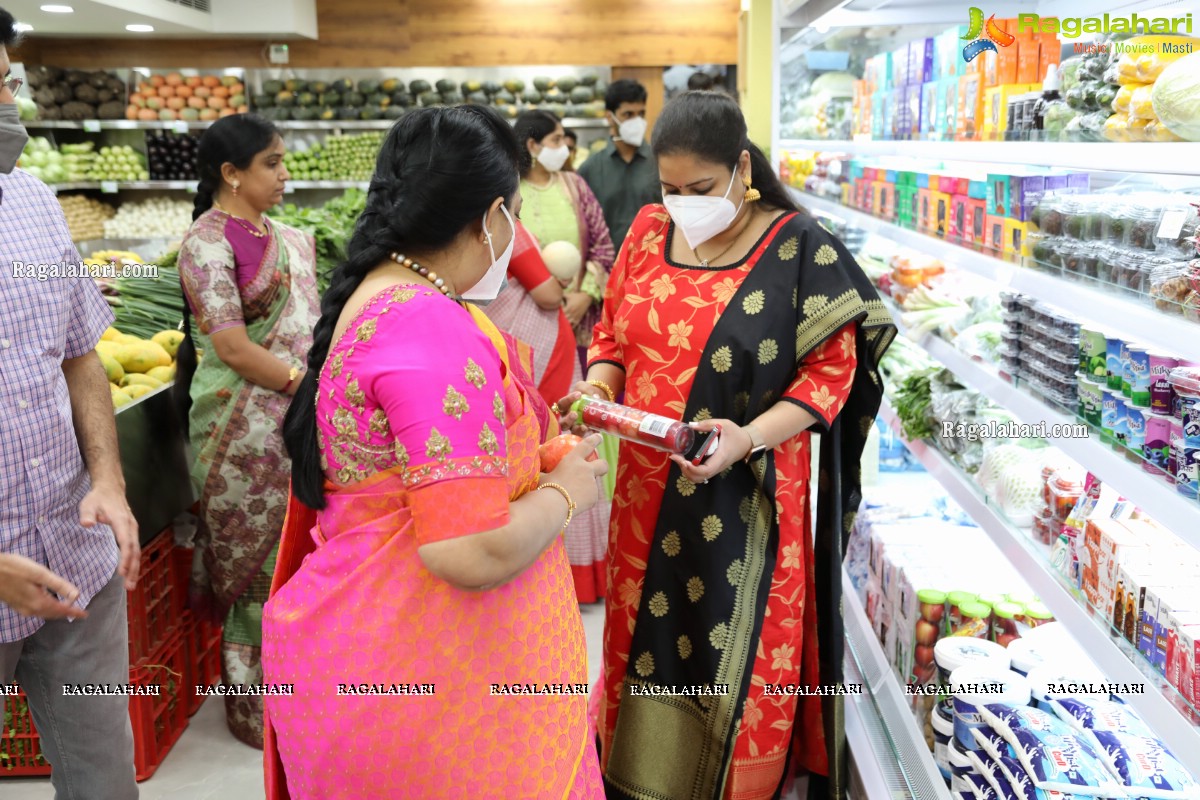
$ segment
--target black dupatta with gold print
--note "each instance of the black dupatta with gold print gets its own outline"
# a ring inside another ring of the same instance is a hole
[[[650,553],[605,780],[609,800],[721,800],[743,704],[748,692],[779,543],[774,456],[770,451],[747,465],[739,462],[705,485],[692,484],[672,465]],[[883,393],[876,366],[897,332],[874,289],[844,246],[806,215],[794,215],[778,224],[772,241],[729,304],[707,343],[688,400],[684,419],[726,418],[744,425],[773,406],[792,383],[803,357],[848,323],[858,322],[857,367],[849,398],[822,444],[818,508],[814,551],[821,683],[840,682],[843,654],[840,588],[841,553],[860,497],[859,460]],[[839,704],[828,702],[823,716],[831,771],[826,794],[845,796],[844,741]],[[728,694],[675,695],[653,694],[655,687],[728,687]]]

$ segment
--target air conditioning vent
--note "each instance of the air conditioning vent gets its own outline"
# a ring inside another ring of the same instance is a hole
[[[210,0],[165,0],[168,2],[203,13],[211,13]]]

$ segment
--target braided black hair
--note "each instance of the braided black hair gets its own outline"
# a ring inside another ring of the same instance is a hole
[[[193,222],[213,207],[215,196],[223,180],[221,170],[226,162],[241,170],[249,168],[256,156],[271,146],[280,135],[275,125],[260,116],[252,114],[237,114],[218,119],[204,132],[199,141],[196,157],[196,168],[199,181],[194,199]],[[191,329],[191,314],[185,292],[183,306],[183,330],[185,335],[177,353],[175,383],[172,391],[174,404],[186,436],[188,431],[191,402],[190,389],[197,364],[195,345]]]
[[[802,211],[785,188],[763,152],[748,137],[747,127],[742,111],[734,99],[726,93],[713,91],[688,91],[671,100],[665,107],[655,123],[652,148],[656,158],[666,155],[687,154],[707,162],[727,165],[735,169],[742,150],[748,151],[750,158],[752,186],[759,191],[764,205],[786,211]]]
[[[345,305],[367,275],[394,252],[435,253],[452,245],[471,224],[479,224],[494,201],[501,196],[511,202],[518,189],[518,144],[511,125],[487,106],[466,105],[448,108],[425,108],[409,112],[390,129],[379,154],[364,209],[348,244],[346,261],[336,268],[321,304],[321,316],[315,327],[305,375],[288,410],[284,425],[284,439],[292,464],[292,491],[298,499],[313,509],[325,508],[324,479],[317,436],[316,406],[318,378],[330,351],[334,329]]]

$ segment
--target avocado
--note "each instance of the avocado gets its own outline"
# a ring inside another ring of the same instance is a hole
[[[329,83],[322,81],[314,81],[309,83],[307,90],[318,95],[329,91]]]
[[[525,89],[525,81],[518,79],[512,79],[505,81],[503,88],[514,95],[520,95]]]
[[[458,85],[457,83],[448,79],[442,79],[437,81],[436,86],[437,91],[444,96],[456,92]]]
[[[414,97],[419,96],[427,92],[431,91],[432,87],[428,81],[422,80],[415,80],[409,83],[409,91]]]
[[[307,88],[307,81],[299,79],[290,79],[285,82],[285,88],[289,91],[295,93],[304,92]]]
[[[360,109],[352,107],[343,107],[338,110],[338,118],[341,120],[357,120],[359,117]]]
[[[403,116],[406,112],[405,108],[394,104],[383,110],[383,118],[390,120],[396,120]]]
[[[585,86],[595,87],[599,80],[599,76],[595,73],[587,73],[580,78],[580,83]]]
[[[275,102],[275,99],[273,95],[261,94],[263,95],[255,95],[252,100],[253,106],[257,109],[265,109],[273,106]]]
[[[391,94],[391,105],[406,108],[412,106],[414,103],[414,98],[410,93],[404,90],[399,90]]]
[[[570,91],[569,98],[572,103],[581,104],[585,104],[594,101],[594,94],[591,88],[584,86],[579,86]]]
[[[358,93],[365,95],[369,95],[377,93],[379,90],[379,81],[366,79],[358,81],[357,88]]]
[[[555,84],[554,79],[547,77],[535,77],[533,80],[533,87],[542,92],[545,92],[552,88]]]
[[[534,105],[540,103],[542,99],[541,93],[537,90],[529,89],[530,90],[525,90],[521,97],[524,103]]]
[[[579,83],[578,79],[572,76],[565,76],[557,79],[555,86],[563,92],[569,94]]]
[[[337,113],[333,107],[326,106],[320,109],[318,116],[320,120],[327,121],[331,121],[337,119]]]
[[[500,84],[494,81],[485,81],[482,86],[482,91],[490,96],[494,96],[500,93],[503,88]]]
[[[383,118],[383,110],[377,107],[372,107],[368,106],[360,110],[360,119],[367,121],[378,120]]]
[[[362,94],[355,92],[344,94],[343,102],[348,106],[355,107],[361,107],[365,105],[366,99]]]
[[[468,103],[478,105],[486,105],[490,102],[487,94],[481,91],[480,91],[469,94],[466,99]]]
[[[283,82],[276,80],[268,80],[263,82],[263,90],[264,94],[275,95],[284,90],[284,86]]]
[[[299,94],[296,98],[297,105],[304,107],[311,107],[317,105],[317,97],[311,92],[306,91]]]
[[[318,101],[322,106],[329,106],[336,107],[342,104],[342,95],[337,92],[331,91],[322,94],[319,96]]]
[[[296,96],[291,91],[285,90],[278,93],[275,98],[277,106],[285,108],[291,107],[295,104]]]
[[[388,94],[392,94],[403,88],[404,88],[400,81],[394,78],[390,78],[380,82],[380,91]]]

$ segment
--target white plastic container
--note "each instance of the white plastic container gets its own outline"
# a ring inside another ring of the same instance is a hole
[[[940,682],[943,686],[951,682],[951,676],[955,670],[973,663],[986,663],[996,669],[1007,670],[1010,663],[1008,653],[1004,647],[993,642],[972,637],[943,637],[934,647],[934,656],[938,669]],[[953,715],[952,697],[945,693],[940,699],[939,705],[944,708],[949,716]]]
[[[1012,670],[1022,675],[1028,675],[1030,671],[1044,664],[1079,663],[1072,660],[1073,648],[1048,638],[1023,636],[1010,643],[1006,649],[1009,655]]]
[[[1109,683],[1101,672],[1089,663],[1056,661],[1033,668],[1027,677],[1031,694],[1031,704],[1051,714],[1055,713],[1048,701],[1054,697],[1062,698],[1071,696],[1094,697],[1106,700],[1110,697],[1106,694],[1097,695],[1086,691],[1070,692],[1057,690],[1068,689],[1073,685],[1079,688],[1085,688],[1089,685],[1101,687]]]
[[[981,750],[972,733],[974,729],[986,727],[978,711],[978,706],[995,703],[1021,706],[1030,704],[1030,684],[1027,678],[1005,668],[999,668],[988,662],[966,665],[953,672],[949,681],[953,690],[955,740],[966,750]]]
[[[954,736],[954,722],[953,717],[946,714],[943,707],[939,705],[933,711],[931,715],[931,722],[934,733],[934,758],[943,776],[948,779],[952,778],[952,772],[950,760],[950,743]]]
[[[973,771],[972,765],[964,750],[958,743],[956,739],[951,739],[948,758],[951,769],[951,791],[960,792],[973,796],[974,792],[973,786],[967,776]]]

